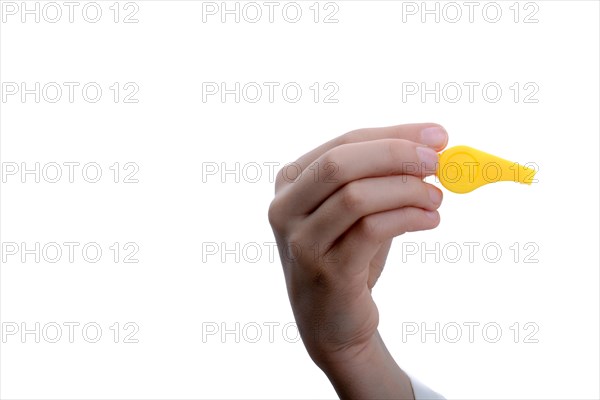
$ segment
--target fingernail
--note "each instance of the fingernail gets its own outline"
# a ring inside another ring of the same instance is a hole
[[[422,170],[423,174],[429,173],[433,173],[436,171],[438,160],[438,153],[434,150],[430,148],[426,147],[417,147],[416,150],[420,162],[420,166]]]
[[[432,219],[437,219],[438,217],[438,212],[436,211],[425,211],[426,216]]]
[[[432,187],[427,188],[429,192],[429,196],[433,204],[437,205],[441,203],[442,199],[442,194],[440,190],[439,189]]]
[[[423,144],[434,147],[442,147],[446,144],[448,137],[447,133],[444,128],[435,126],[426,128],[421,131],[421,140]]]

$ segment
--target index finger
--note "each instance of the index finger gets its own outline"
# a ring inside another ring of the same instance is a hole
[[[448,141],[448,135],[445,129],[441,125],[433,123],[417,123],[415,124],[408,124],[385,127],[361,129],[349,132],[327,142],[304,155],[294,162],[294,166],[296,170],[303,171],[326,152],[335,147],[345,144],[361,142],[384,139],[405,139],[410,141],[426,145],[437,151],[441,151],[446,145]],[[292,182],[283,178],[283,168],[277,175],[275,186],[275,192]]]

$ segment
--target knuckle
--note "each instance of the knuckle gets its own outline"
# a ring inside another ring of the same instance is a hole
[[[300,165],[296,162],[291,162],[286,164],[278,171],[275,182],[276,192],[284,185],[287,183],[293,183],[298,179],[302,172]]]
[[[271,202],[269,206],[268,213],[268,218],[269,222],[273,229],[278,231],[283,229],[283,225],[282,223],[284,219],[282,213],[282,204],[281,197],[276,196]]]
[[[340,194],[341,198],[341,204],[344,210],[353,213],[359,213],[364,210],[365,204],[365,198],[361,191],[360,184],[356,182],[352,182],[345,185]]]
[[[307,247],[303,245],[304,234],[303,236],[298,230],[294,230],[296,231],[290,233],[285,240],[285,244],[288,250],[293,250],[294,254],[299,258],[305,255],[306,251],[305,252],[305,247]]]
[[[340,165],[342,158],[342,152],[344,152],[347,145],[342,145],[329,150],[321,156],[319,160],[315,161],[311,168],[316,181],[331,182],[333,181],[338,182],[342,177],[342,169]]]
[[[338,165],[341,158],[340,155],[340,149],[342,148],[343,151],[343,146],[347,146],[345,144],[333,148],[329,150],[322,155],[320,163],[323,165],[333,164]]]
[[[379,236],[380,226],[378,219],[373,216],[368,216],[363,218],[362,218],[359,224],[359,229],[363,237],[370,240],[377,241]]]
[[[283,168],[280,168],[277,173],[276,175],[275,184],[275,190],[277,193],[277,191],[281,186],[283,183]]]

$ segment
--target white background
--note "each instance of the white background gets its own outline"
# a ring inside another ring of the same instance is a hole
[[[18,174],[5,176],[1,192],[1,319],[0,394],[1,398],[146,398],[336,398],[324,374],[313,364],[296,336],[279,260],[268,257],[273,236],[265,215],[275,189],[266,166],[256,183],[254,163],[287,163],[331,138],[357,128],[435,121],[448,129],[451,145],[465,144],[522,163],[536,163],[538,183],[528,186],[501,182],[462,196],[445,191],[441,225],[433,231],[408,234],[395,240],[385,272],[373,292],[381,313],[380,332],[401,367],[448,398],[475,399],[590,399],[599,397],[598,151],[599,147],[599,4],[594,1],[497,2],[502,14],[495,24],[495,7],[479,2],[470,23],[467,5],[457,2],[463,18],[452,24],[455,10],[439,2],[440,20],[429,14],[421,22],[422,3],[346,1],[320,5],[316,24],[313,2],[299,2],[303,16],[293,24],[282,18],[283,1],[275,10],[272,24],[261,1],[262,19],[256,23],[208,15],[204,23],[202,1],[138,1],[128,8],[121,1],[118,24],[113,21],[112,1],[99,2],[103,15],[97,24],[84,21],[81,2],[69,23],[66,5],[58,23],[3,12],[0,45],[0,81],[21,84],[79,82],[72,104],[66,91],[57,103],[18,94],[2,99],[1,116],[1,167],[71,162],[100,164],[103,174],[98,184],[84,181],[80,165],[71,184],[65,174],[57,184]],[[247,83],[279,82],[272,104],[266,90],[258,103],[211,96],[203,102],[203,82]],[[403,97],[403,82],[439,84],[478,82],[473,103],[465,85],[462,99],[452,104],[450,91],[436,102],[433,95]],[[6,253],[11,243],[33,249],[36,244],[80,242],[72,264],[66,254],[56,263]],[[81,86],[95,81],[104,89],[100,101],[91,104],[81,97]],[[83,260],[80,247],[89,242],[101,245],[103,256],[96,264]],[[282,98],[281,86],[295,81],[304,91],[296,104]],[[98,343],[88,343],[80,329],[88,322],[103,328]],[[232,169],[239,162],[241,175],[202,175],[214,163]],[[504,90],[497,103],[485,99],[480,89],[491,82]],[[136,163],[138,183],[124,183],[124,163]],[[127,81],[138,85],[137,103],[123,103]],[[123,263],[128,241],[138,246],[137,263]],[[241,251],[230,255],[203,251],[212,243]],[[324,103],[326,82],[337,86],[336,103]],[[406,335],[409,328],[436,330],[441,334]],[[21,327],[33,330],[40,323],[40,343],[33,333],[21,337]],[[117,81],[122,89],[117,104],[109,87]],[[55,335],[52,322],[63,327],[61,340],[50,344]],[[70,344],[67,322],[80,323]],[[117,241],[122,249],[115,264],[110,246]],[[138,23],[122,23],[135,6]],[[119,161],[121,172],[117,184],[110,166]],[[470,344],[466,322],[478,323]],[[478,243],[471,261],[464,242]],[[321,89],[316,104],[310,86],[317,82]],[[123,339],[137,325],[135,344]],[[405,253],[411,245],[434,252]],[[454,344],[455,326],[462,326],[462,337]],[[495,326],[502,328],[501,337],[493,344]],[[463,249],[462,257],[453,263],[456,247]],[[333,11],[337,23],[322,22]],[[120,334],[115,344],[114,324],[118,322]],[[521,88],[515,102],[514,82]],[[533,86],[538,92],[526,101]],[[222,338],[221,328],[233,331]]]

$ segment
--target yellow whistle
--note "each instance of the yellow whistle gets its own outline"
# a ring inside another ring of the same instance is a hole
[[[536,170],[495,156],[467,146],[455,146],[444,151],[440,154],[438,167],[436,175],[443,186],[450,191],[461,194],[470,192],[486,184],[502,181],[512,181],[530,185],[534,180]]]

